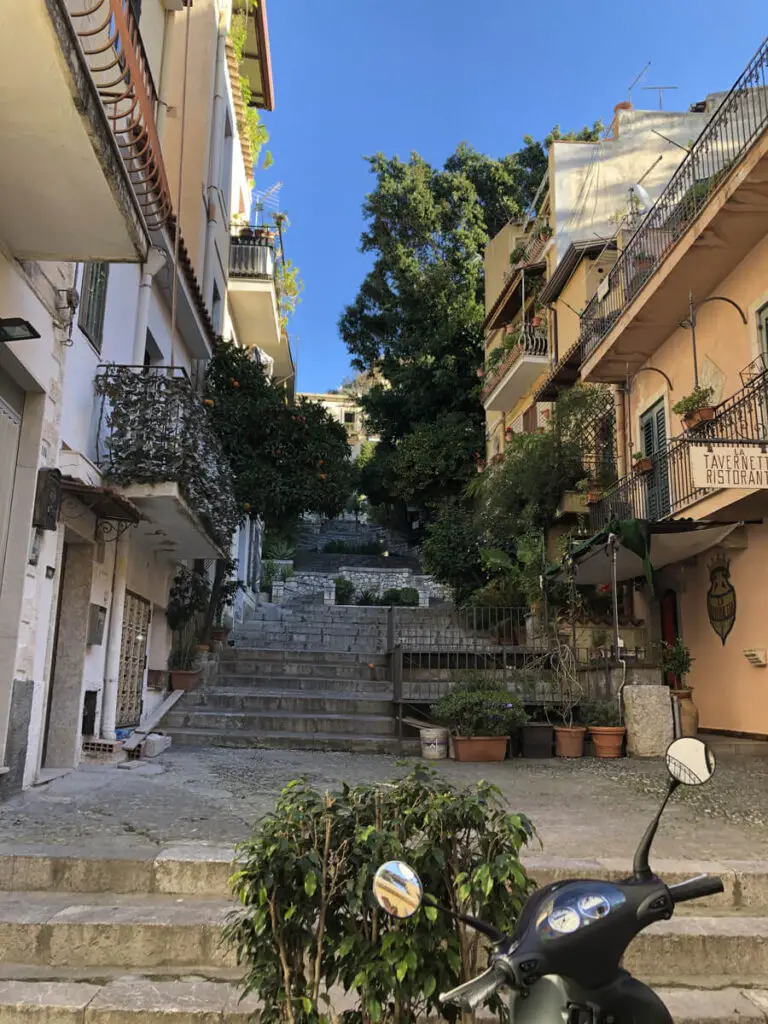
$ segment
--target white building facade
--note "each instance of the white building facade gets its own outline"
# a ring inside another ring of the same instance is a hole
[[[77,767],[85,742],[108,744],[145,720],[165,697],[170,636],[165,617],[170,582],[179,562],[210,564],[230,548],[228,525],[238,519],[228,466],[207,420],[199,392],[206,363],[220,335],[276,353],[287,343],[277,321],[242,339],[230,305],[229,286],[234,216],[250,214],[252,156],[246,130],[240,76],[247,76],[252,105],[272,109],[272,89],[266,17],[261,3],[246,12],[245,59],[238,60],[231,33],[234,0],[102,0],[100,6],[78,0],[9,0],[0,13],[0,45],[4,59],[0,129],[15,155],[0,171],[0,370],[0,751],[0,797],[31,784],[44,773]],[[247,521],[231,543],[240,573],[253,565],[259,532]],[[273,268],[257,281],[259,309],[277,306]],[[113,104],[115,76],[127,87],[122,106]],[[37,116],[34,138],[22,128]],[[60,155],[51,181],[50,152]]]

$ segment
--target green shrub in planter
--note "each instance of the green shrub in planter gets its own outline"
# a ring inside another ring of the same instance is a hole
[[[379,604],[380,600],[378,592],[370,589],[365,589],[358,594],[357,603],[360,606],[371,606]]]
[[[389,588],[385,590],[380,600],[381,604],[387,606],[398,606],[411,607],[419,605],[419,592],[414,588],[408,586],[403,588]]]
[[[430,712],[438,722],[451,729],[455,735],[463,737],[481,737],[508,736],[527,721],[527,716],[522,701],[517,697],[500,690],[476,690],[454,689],[433,705]]]
[[[342,577],[339,577],[334,579],[335,587],[335,603],[339,605],[347,605],[353,603],[354,593],[355,588],[352,582]]]
[[[618,700],[601,700],[583,704],[579,707],[579,718],[582,724],[589,726],[614,728],[623,726],[619,709]]]
[[[338,1019],[347,1024],[410,1024],[429,1015],[458,1019],[457,1009],[438,1006],[438,993],[480,973],[486,965],[479,934],[453,922],[430,904],[430,898],[457,912],[476,915],[510,933],[533,886],[520,861],[520,850],[536,836],[527,817],[509,812],[496,788],[484,782],[460,791],[438,773],[421,766],[396,784],[361,785],[328,795],[299,780],[284,788],[274,812],[258,822],[251,838],[238,849],[239,869],[231,881],[239,907],[224,930],[244,971],[243,994],[256,993],[263,1005],[263,1024],[321,1024]],[[405,858],[419,873],[428,895],[424,905],[410,920],[400,921],[381,913],[370,891],[375,870],[384,860]],[[340,1014],[332,1004],[331,989],[336,986],[355,998],[355,1007]]]

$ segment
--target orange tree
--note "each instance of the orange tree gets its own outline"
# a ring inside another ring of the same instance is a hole
[[[268,529],[283,531],[292,527],[300,515],[306,512],[316,512],[330,517],[342,512],[354,486],[354,470],[345,429],[321,406],[303,399],[289,402],[284,388],[273,385],[260,365],[245,351],[226,341],[221,341],[207,369],[204,399],[210,419],[221,440],[233,473],[236,497],[243,513],[261,517]]]

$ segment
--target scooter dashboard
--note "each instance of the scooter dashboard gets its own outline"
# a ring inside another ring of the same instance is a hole
[[[602,881],[576,881],[557,886],[541,904],[536,915],[534,927],[538,937],[542,942],[550,942],[594,926],[612,915],[627,904],[626,895],[618,887]]]

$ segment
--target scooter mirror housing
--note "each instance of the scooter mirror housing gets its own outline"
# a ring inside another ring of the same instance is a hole
[[[414,915],[421,905],[423,898],[423,887],[418,875],[407,863],[399,861],[389,861],[380,866],[376,872],[372,886],[374,895],[380,907],[391,916],[402,919],[406,919]]]
[[[672,742],[666,753],[666,763],[669,774],[676,782],[690,786],[698,786],[709,782],[713,775],[716,767],[714,755],[704,742],[692,737],[683,737]]]

